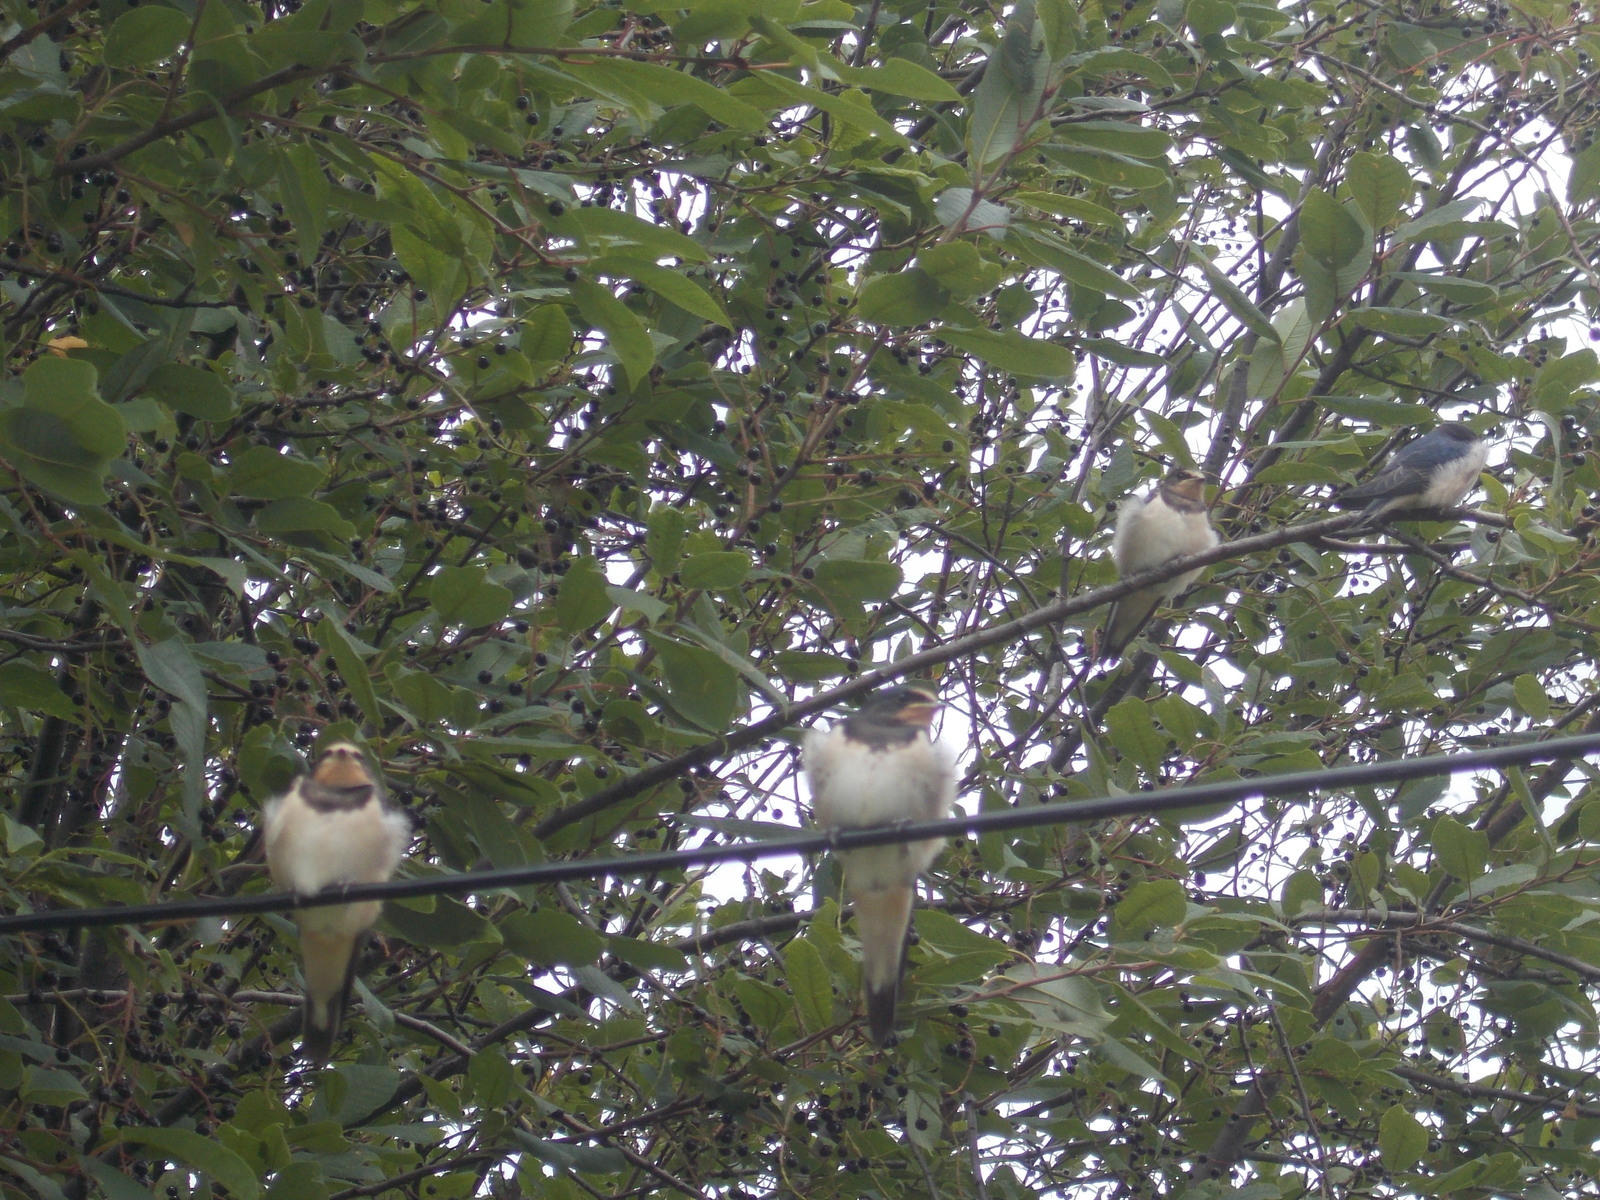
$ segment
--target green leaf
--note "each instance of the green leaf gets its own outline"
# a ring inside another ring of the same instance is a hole
[[[1365,267],[1364,256],[1368,239],[1360,221],[1326,192],[1314,187],[1308,194],[1301,213],[1301,243],[1307,254],[1331,271],[1340,271],[1355,265]]]
[[[392,662],[382,674],[391,693],[385,699],[392,699],[395,706],[423,725],[439,724],[453,719],[458,707],[455,690],[432,676],[423,672],[409,671]]]
[[[1135,299],[1140,290],[1121,277],[1049,232],[1024,226],[1018,228],[1018,255],[1054,270],[1071,283],[1106,296],[1121,296],[1126,299]]]
[[[1275,396],[1290,378],[1301,354],[1310,340],[1316,326],[1304,302],[1292,301],[1279,310],[1273,321],[1276,339],[1259,341],[1252,353],[1247,378],[1249,394],[1266,397]]]
[[[472,1056],[467,1067],[468,1080],[472,1086],[472,1100],[485,1108],[499,1108],[511,1100],[517,1089],[515,1073],[503,1048],[492,1046],[478,1049]]]
[[[640,319],[606,288],[587,280],[579,279],[570,285],[580,311],[594,326],[606,335],[609,347],[632,384],[636,386],[644,382],[655,359],[654,345]]]
[[[771,665],[777,677],[796,683],[815,683],[842,677],[850,671],[849,661],[837,655],[785,650],[772,655]]]
[[[646,639],[657,655],[668,702],[677,713],[703,730],[720,734],[728,731],[741,704],[743,693],[736,670],[718,655],[702,647],[685,643],[657,634],[647,634]]]
[[[833,1024],[833,997],[831,979],[821,954],[813,944],[804,938],[793,938],[784,951],[784,979],[793,995],[802,1026],[807,1032],[817,1032]]]
[[[663,504],[652,508],[647,519],[646,550],[653,571],[659,576],[665,576],[677,569],[688,526],[688,519],[682,510],[672,505]]]
[[[675,305],[716,325],[731,329],[735,325],[720,302],[704,289],[677,270],[665,268],[619,255],[608,255],[595,260],[590,266],[598,273],[633,279]]]
[[[303,256],[314,257],[317,253],[328,222],[333,190],[322,161],[309,145],[273,145],[286,213],[293,222],[296,242]]]
[[[1534,406],[1543,411],[1559,415],[1567,412],[1575,393],[1595,382],[1600,375],[1600,360],[1592,350],[1584,348],[1543,364],[1536,375],[1531,392]]]
[[[177,411],[205,420],[227,420],[236,410],[234,395],[220,376],[209,370],[176,363],[164,363],[153,369],[143,384],[144,392]],[[133,12],[150,11],[142,8]]]
[[[1208,38],[1222,33],[1232,26],[1237,18],[1237,11],[1234,5],[1223,0],[1189,0],[1184,6],[1185,20],[1198,38]]]
[[[1411,338],[1428,337],[1453,327],[1455,322],[1436,314],[1406,309],[1367,306],[1351,309],[1351,316],[1360,326],[1382,333],[1394,334]]]
[[[710,117],[733,129],[757,132],[765,128],[768,118],[766,113],[719,88],[682,70],[667,65],[619,58],[601,59],[565,60],[560,68],[585,85],[619,99],[646,120],[652,120],[666,108],[692,104]]]
[[[507,948],[532,965],[545,967],[561,965],[591,965],[598,962],[606,944],[605,939],[571,915],[551,908],[542,907],[536,911],[511,913],[499,923],[499,929]]]
[[[255,1170],[247,1162],[214,1138],[181,1128],[132,1127],[114,1131],[111,1142],[148,1146],[205,1174],[239,1200],[254,1200],[262,1194]]]
[[[856,305],[856,315],[860,320],[891,325],[912,326],[926,323],[943,311],[951,299],[949,291],[923,269],[914,267],[894,274],[869,277],[861,285]]]
[[[149,1200],[150,1192],[148,1188],[104,1162],[88,1156],[81,1163],[83,1170],[92,1177],[102,1190],[106,1200]],[[326,1200],[326,1191],[310,1187],[305,1194],[305,1200]],[[64,1200],[63,1193],[41,1191],[40,1195],[52,1195]],[[276,1198],[269,1189],[268,1200],[281,1200],[281,1196]]]
[[[1473,198],[1430,207],[1419,216],[1401,226],[1395,233],[1396,244],[1419,240],[1432,240],[1443,232],[1444,236],[1453,239],[1460,236],[1460,227],[1484,202],[1480,199]]]
[[[1472,1159],[1451,1170],[1442,1172],[1429,1178],[1428,1183],[1431,1194],[1446,1197],[1466,1195],[1482,1187],[1486,1191],[1519,1186],[1521,1181],[1516,1177],[1519,1167],[1517,1154],[1507,1153]]]
[[[905,1101],[906,1138],[925,1154],[937,1152],[944,1134],[943,1106],[937,1090],[927,1086],[917,1086],[910,1089]]]
[[[834,93],[807,86],[774,72],[762,72],[745,81],[751,90],[740,93],[742,97],[753,101],[759,93],[765,93],[766,103],[775,108],[799,107],[816,109],[827,114],[865,137],[883,153],[891,149],[903,149],[907,143],[905,135],[876,113],[862,92],[856,91]]]
[[[79,716],[79,709],[56,682],[53,675],[18,659],[0,665],[0,705],[17,707],[72,721]]]
[[[624,245],[636,246],[645,251],[649,259],[678,258],[688,262],[709,262],[709,254],[701,243],[674,229],[645,221],[629,213],[601,206],[570,208],[564,217],[551,222],[555,230],[574,232],[585,245],[603,253]]]
[[[1123,75],[1144,79],[1156,89],[1174,86],[1175,80],[1161,64],[1149,56],[1125,49],[1106,47],[1075,56],[1070,63],[1077,74],[1097,73]]]
[[[1469,307],[1490,304],[1499,298],[1499,290],[1491,285],[1469,279],[1424,272],[1396,272],[1393,277],[1412,283],[1426,293],[1439,296],[1453,304]]]
[[[737,587],[748,575],[751,565],[749,555],[741,550],[727,551],[702,551],[691,554],[680,566],[680,575],[683,586],[694,589],[723,589]]]
[[[1113,910],[1112,929],[1114,939],[1121,942],[1136,941],[1156,928],[1176,926],[1182,922],[1187,910],[1187,897],[1182,884],[1174,879],[1143,880],[1130,888]]]
[[[355,528],[329,504],[302,496],[291,496],[272,501],[254,515],[253,523],[256,529],[263,533],[322,532],[340,539],[349,539]]]
[[[637,613],[650,623],[657,623],[671,611],[670,607],[664,602],[651,595],[615,585],[608,585],[606,589],[607,594],[616,607],[626,612]]]
[[[1070,145],[1133,158],[1158,162],[1166,160],[1172,152],[1173,137],[1162,129],[1123,121],[1081,121],[1062,125],[1055,131],[1056,145]]]
[[[1522,674],[1517,676],[1513,682],[1513,691],[1519,708],[1533,720],[1543,723],[1549,720],[1551,710],[1549,697],[1543,686],[1533,674]]]
[[[116,19],[106,32],[103,53],[105,64],[110,67],[130,70],[144,67],[172,57],[190,34],[192,27],[191,19],[176,9],[162,6],[150,5],[129,9]]]
[[[902,578],[902,571],[896,564],[844,559],[827,559],[816,565],[812,584],[835,612],[846,613],[858,612],[863,604],[881,602],[890,598],[898,588]]]
[[[319,488],[327,473],[324,467],[293,454],[283,454],[269,446],[251,446],[234,461],[228,472],[229,487],[235,494],[253,498],[274,500],[286,497],[307,497]]]
[[[1600,141],[1592,141],[1570,156],[1571,166],[1566,185],[1568,199],[1570,204],[1584,204],[1600,190]]]
[[[1428,425],[1434,418],[1434,413],[1424,405],[1399,403],[1389,396],[1351,396],[1330,394],[1319,398],[1319,402],[1331,412],[1341,416],[1369,422],[1378,427],[1401,427],[1407,425]]]
[[[1314,872],[1302,869],[1294,872],[1285,883],[1281,903],[1281,910],[1284,916],[1293,917],[1305,911],[1319,910],[1325,906],[1326,899],[1323,884]]]
[[[1155,725],[1148,706],[1141,700],[1129,698],[1116,703],[1106,714],[1106,730],[1110,742],[1122,756],[1148,770],[1158,769],[1167,752],[1167,738]]]
[[[442,223],[435,223],[435,228],[424,231],[409,225],[397,225],[391,232],[395,255],[409,275],[428,293],[432,302],[437,305],[453,305],[464,293],[470,282],[460,237],[442,234]]]
[[[1269,319],[1231,279],[1214,265],[1204,253],[1191,254],[1190,261],[1197,265],[1233,315],[1259,336],[1277,342],[1278,336]]]
[[[915,266],[926,273],[936,285],[949,291],[953,296],[968,300],[993,289],[1003,276],[999,265],[985,258],[971,241],[962,240],[929,247],[919,253]]]
[[[0,457],[7,458],[28,480],[73,504],[94,505],[104,503],[108,496],[101,485],[111,461],[125,450],[127,433],[120,413],[98,397],[96,369],[86,361],[48,356],[36,360],[23,375],[22,403],[0,410]]]
[[[1487,835],[1480,831],[1469,829],[1451,816],[1445,815],[1435,821],[1432,831],[1432,845],[1438,862],[1451,877],[1469,884],[1481,875],[1488,861],[1489,843]]]
[[[528,361],[537,369],[565,360],[571,349],[574,333],[565,311],[561,306],[548,304],[536,308],[522,321],[522,331],[518,344]]]
[[[381,709],[364,657],[372,653],[371,649],[362,647],[340,622],[325,616],[317,627],[317,639],[335,655],[338,671],[349,687],[351,694],[369,723],[376,729],[382,725]]]
[[[386,906],[382,920],[408,941],[423,946],[459,953],[465,946],[482,942],[498,945],[501,939],[495,926],[462,902],[445,895],[419,898],[392,900]]]
[[[916,910],[914,922],[919,939],[929,954],[967,961],[980,961],[992,966],[1010,960],[1013,952],[1003,941],[973,930],[951,915],[932,908]],[[925,972],[932,970],[932,966],[923,968]]]
[[[559,588],[551,609],[559,627],[569,632],[585,630],[604,620],[615,606],[607,591],[608,583],[598,563],[593,557],[585,556],[571,560],[566,574],[561,577]]]
[[[688,968],[689,958],[682,950],[661,943],[635,938],[612,935],[605,939],[606,948],[621,962],[648,970],[655,971],[681,972]]]
[[[1090,981],[1044,964],[1022,963],[1007,970],[1004,975],[1010,997],[1027,1009],[1034,1022],[1044,1029],[1063,1036],[1097,1042],[1115,1019],[1106,1009],[1099,993]]]
[[[207,707],[207,693],[205,681],[187,643],[175,637],[151,644],[136,644],[135,649],[145,674],[152,684],[203,713]]]
[[[1315,321],[1328,320],[1345,298],[1352,294],[1371,268],[1373,238],[1363,222],[1325,192],[1314,188],[1307,195],[1300,214],[1301,241],[1295,263],[1305,285],[1305,308]]]
[[[956,329],[946,327],[937,335],[951,345],[971,353],[983,361],[999,369],[1035,378],[1056,379],[1070,378],[1076,373],[1078,362],[1076,355],[1060,345],[1028,337],[1014,330]]]
[[[87,1098],[87,1094],[78,1078],[69,1071],[30,1064],[19,1092],[20,1098],[24,1103],[62,1107]]]
[[[208,696],[204,678],[188,644],[175,636],[152,644],[134,643],[141,666],[150,682],[179,700],[170,711],[168,722],[187,768],[182,777],[186,815],[193,819],[204,797],[203,781],[208,713]]]
[[[1399,1103],[1389,1106],[1379,1120],[1379,1144],[1380,1154],[1386,1171],[1397,1173],[1408,1171],[1422,1159],[1427,1150],[1430,1136],[1428,1129]]]
[[[564,1140],[550,1140],[538,1138],[514,1126],[511,1131],[513,1141],[537,1161],[557,1171],[583,1176],[603,1176],[620,1174],[630,1169],[630,1161],[619,1148],[602,1145],[592,1145]],[[572,1195],[588,1195],[593,1193],[586,1190]]]
[[[1375,230],[1387,229],[1398,217],[1411,196],[1412,184],[1410,174],[1402,162],[1389,155],[1360,151],[1351,156],[1346,182],[1349,193],[1363,213],[1368,227]]]
[[[983,171],[1015,154],[1027,139],[1039,115],[1039,102],[1047,82],[1042,42],[1035,43],[1033,24],[1021,9],[1007,21],[999,44],[993,49],[972,99],[966,134],[967,150],[977,168]]]
[[[925,67],[901,58],[889,58],[869,66],[856,68],[841,65],[839,73],[843,80],[868,90],[874,90],[913,99],[939,103],[959,103],[962,99],[961,94],[949,83]]]
[[[1012,195],[1009,200],[1016,205],[1023,205],[1067,219],[1107,228],[1122,228],[1126,221],[1113,210],[1078,197],[1048,192],[1022,190]]]
[[[1142,190],[1158,189],[1168,182],[1167,174],[1161,167],[1120,154],[1049,145],[1042,151],[1052,164],[1083,179],[1109,187]]]
[[[468,45],[483,43],[511,46],[548,46],[565,44],[574,9],[574,0],[489,0],[458,9],[443,9],[461,20],[453,22],[452,33],[457,42]]]
[[[508,588],[489,582],[486,572],[482,568],[471,566],[441,568],[431,581],[428,590],[429,602],[445,623],[475,628],[494,625],[507,616],[513,599]]]

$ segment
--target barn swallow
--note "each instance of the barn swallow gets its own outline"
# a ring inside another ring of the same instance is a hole
[[[824,730],[809,731],[802,746],[802,763],[809,782],[816,824],[830,830],[893,825],[949,817],[957,794],[954,755],[930,739],[929,726],[940,705],[935,692],[925,685],[906,685],[877,694],[853,715]],[[916,882],[940,853],[944,839],[934,838],[842,851],[846,891],[854,906],[862,957],[861,973],[870,1035],[881,1046],[892,1037]]]
[[[1366,482],[1347,488],[1334,497],[1334,503],[1345,507],[1364,506],[1361,520],[1351,530],[1369,529],[1388,513],[1408,509],[1447,508],[1456,506],[1475,486],[1487,459],[1487,445],[1470,427],[1457,421],[1443,424],[1408,443],[1392,455],[1381,469]]]
[[[1174,559],[1199,554],[1216,546],[1220,540],[1209,520],[1203,494],[1204,476],[1182,467],[1170,472],[1147,496],[1136,496],[1126,501],[1119,512],[1112,553],[1119,575],[1124,577],[1155,569]],[[1116,659],[1162,605],[1174,599],[1196,579],[1203,568],[1196,568],[1118,599],[1111,605],[1098,653],[1103,662]]]
[[[407,816],[387,803],[382,787],[357,747],[343,742],[330,745],[310,774],[298,777],[284,794],[269,801],[263,814],[266,859],[272,879],[279,888],[307,897],[348,884],[385,882],[392,877],[413,836]],[[381,901],[372,900],[306,909],[297,914],[306,994],[302,1023],[301,1055],[316,1066],[327,1062],[331,1055],[355,972],[359,947],[380,913]]]

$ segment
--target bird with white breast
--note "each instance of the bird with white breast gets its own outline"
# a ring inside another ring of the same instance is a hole
[[[311,897],[344,885],[385,882],[393,876],[412,839],[412,828],[406,815],[388,804],[381,785],[357,747],[340,741],[328,747],[309,774],[298,777],[283,795],[268,801],[264,811],[264,836],[267,865],[277,887]],[[301,1054],[314,1065],[326,1063],[332,1053],[356,969],[359,947],[381,911],[381,901],[366,901],[310,907],[297,913],[306,998],[303,1010]]]
[[[953,753],[930,738],[931,721],[941,705],[934,690],[924,684],[898,686],[874,695],[858,712],[823,731],[809,731],[802,746],[802,763],[810,785],[815,823],[826,829],[859,829],[949,817],[956,799],[956,774]],[[945,842],[941,837],[842,851],[846,892],[853,904],[861,954],[861,973],[870,1037],[881,1046],[893,1036],[908,933],[918,878],[933,864]]]

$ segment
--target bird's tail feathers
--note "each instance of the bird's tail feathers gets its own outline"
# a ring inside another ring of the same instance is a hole
[[[1381,498],[1372,501],[1364,506],[1357,521],[1340,532],[1346,535],[1366,534],[1384,525],[1390,513],[1396,509],[1389,498]]]
[[[1159,589],[1146,589],[1121,598],[1112,604],[1098,648],[1099,661],[1108,662],[1116,660],[1150,620],[1161,603],[1162,596]]]
[[[331,1059],[342,1022],[343,997],[333,1002],[315,1002],[308,1000],[303,1010],[301,1037],[299,1052],[301,1056],[310,1066],[322,1067]]]
[[[909,886],[860,892],[854,896],[857,932],[862,952],[861,970],[870,1036],[876,1044],[885,1044],[893,1034],[901,978],[903,972],[907,935],[913,903],[913,889]]]
[[[355,972],[364,935],[330,934],[302,931],[301,940],[302,960],[306,991],[302,1020],[301,1056],[313,1065],[324,1065],[332,1055]]]
[[[870,987],[864,989],[869,1034],[874,1044],[881,1046],[888,1044],[894,1032],[898,1000],[899,980],[897,979],[885,990],[875,990]]]

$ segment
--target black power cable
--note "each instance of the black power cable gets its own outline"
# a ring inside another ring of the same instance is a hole
[[[609,876],[630,877],[726,862],[744,862],[916,840],[1162,813],[1259,797],[1276,797],[1388,783],[1533,762],[1580,758],[1600,751],[1600,732],[1547,740],[1516,743],[1482,750],[1190,785],[1124,796],[1005,809],[941,820],[805,834],[760,841],[599,859],[587,859],[349,886],[310,897],[281,893],[88,909],[56,910],[0,917],[0,935],[33,931],[168,923],[214,917],[285,911],[362,900],[448,895]]]

